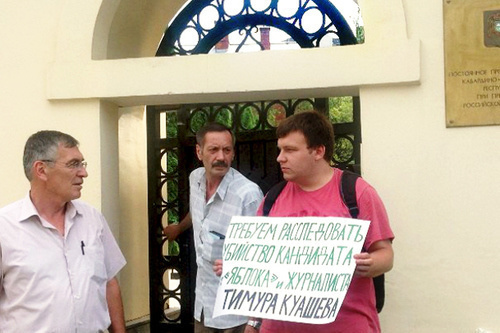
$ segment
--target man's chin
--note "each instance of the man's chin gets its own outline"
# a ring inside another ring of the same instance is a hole
[[[79,189],[78,191],[74,191],[72,197],[71,201],[72,200],[79,199],[81,196],[81,192]]]
[[[227,173],[229,170],[229,168],[225,167],[215,167],[217,168],[212,168],[212,174],[217,176],[224,177]]]

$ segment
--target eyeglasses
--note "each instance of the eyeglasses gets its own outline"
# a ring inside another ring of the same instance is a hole
[[[51,163],[56,164],[58,163],[69,169],[75,170],[80,169],[86,169],[88,164],[86,161],[80,161],[74,160],[76,161],[71,161],[67,163],[60,162],[52,160],[40,160],[43,162]]]

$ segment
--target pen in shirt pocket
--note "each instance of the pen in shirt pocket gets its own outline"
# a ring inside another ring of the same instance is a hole
[[[213,230],[209,231],[209,233],[214,237],[218,239],[223,240],[225,239],[225,235],[224,235]]]

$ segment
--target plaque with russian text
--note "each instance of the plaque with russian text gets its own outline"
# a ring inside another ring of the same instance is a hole
[[[444,0],[444,31],[445,77],[446,123],[447,127],[494,125],[500,124],[500,2],[496,0]]]

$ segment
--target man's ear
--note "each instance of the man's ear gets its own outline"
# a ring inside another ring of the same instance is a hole
[[[202,156],[201,151],[202,153],[202,147],[198,144],[196,144],[196,153],[197,157],[201,162],[202,160]]]
[[[325,153],[326,149],[324,145],[319,145],[321,146],[316,147],[313,149],[315,153],[315,158],[316,160],[320,160],[324,158]]]
[[[35,178],[39,178],[45,180],[47,179],[46,168],[46,163],[42,161],[35,161],[32,168],[31,173],[32,171],[32,177]]]

